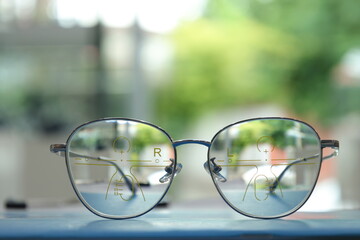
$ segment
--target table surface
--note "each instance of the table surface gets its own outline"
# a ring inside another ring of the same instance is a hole
[[[264,220],[252,219],[238,214],[231,209],[220,209],[202,208],[198,209],[182,207],[178,208],[162,208],[156,209],[140,217],[126,220],[114,220],[104,219],[94,215],[81,206],[69,208],[60,207],[47,209],[6,210],[0,211],[0,239],[14,238],[33,239],[43,238],[62,239],[80,238],[87,239],[119,239],[124,238],[129,239],[133,238],[140,239],[144,238],[149,239],[167,238],[186,239],[190,238],[203,239],[262,239],[266,238],[295,239],[307,237],[330,239],[329,237],[341,239],[347,238],[360,239],[360,210],[345,210],[322,213],[296,213],[282,219]]]

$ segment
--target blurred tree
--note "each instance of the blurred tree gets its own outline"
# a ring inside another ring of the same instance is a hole
[[[158,110],[162,122],[176,134],[179,125],[190,123],[193,119],[207,111],[235,106],[269,102],[276,103],[302,116],[324,121],[330,116],[332,107],[331,100],[332,89],[331,82],[331,71],[345,51],[356,45],[360,32],[360,16],[356,13],[360,2],[356,0],[318,0],[314,1],[300,0],[236,0],[209,0],[203,19],[183,24],[174,34],[175,55],[173,77],[158,93]]]
[[[172,130],[174,134],[178,134],[177,130],[179,125],[190,123],[193,119],[207,111],[236,106],[271,101],[280,103],[286,101],[287,95],[284,91],[285,81],[290,72],[294,69],[300,55],[296,47],[298,41],[291,36],[266,26],[250,19],[239,11],[232,12],[229,3],[223,3],[222,11],[213,11],[211,4],[204,18],[196,21],[184,24],[176,31],[173,37],[176,50],[172,81],[163,87],[158,95],[160,114],[165,125]]]
[[[334,67],[340,60],[346,52],[353,48],[359,47],[360,31],[360,15],[357,13],[360,6],[359,0],[325,0],[307,1],[295,0],[257,1],[246,0],[249,5],[249,16],[257,21],[270,27],[275,28],[292,36],[296,37],[299,41],[297,48],[303,53],[302,57],[295,68],[291,73],[287,82],[289,88],[291,98],[289,99],[293,108],[297,113],[305,115],[310,115],[326,123],[330,122],[331,118],[335,117],[333,96],[334,92],[332,85],[332,76]]]

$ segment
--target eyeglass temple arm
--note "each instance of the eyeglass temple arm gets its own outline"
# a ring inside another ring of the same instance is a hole
[[[319,157],[319,154],[315,154],[315,155],[305,158],[300,158],[293,162],[288,165],[287,166],[276,179],[273,184],[269,187],[270,192],[273,193],[277,187],[282,178],[288,169],[294,165],[298,163],[313,159]],[[326,160],[336,156],[338,155],[339,145],[339,141],[335,140],[321,140],[321,149],[327,148],[328,147],[334,150],[335,151],[328,155],[323,157],[322,160]]]
[[[70,152],[71,156],[74,157],[86,158],[88,159],[106,162],[114,166],[124,179],[126,184],[128,188],[132,191],[133,195],[135,194],[137,189],[135,188],[133,188],[133,184],[132,183],[129,179],[124,173],[118,165],[109,159],[102,157],[95,157],[79,154],[74,152]],[[51,145],[50,146],[50,151],[62,157],[65,157],[66,148],[66,144],[53,144]]]
[[[277,176],[275,180],[271,186],[270,185],[269,189],[272,194],[276,189],[278,186],[278,185],[282,178],[285,174],[289,168],[297,164],[303,162],[307,162],[305,161],[310,160],[319,157],[319,154],[315,154],[315,155],[305,158],[299,158],[297,159],[293,162],[286,166],[286,168],[281,172],[279,176]]]

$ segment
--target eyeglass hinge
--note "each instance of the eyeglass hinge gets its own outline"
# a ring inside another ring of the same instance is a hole
[[[333,157],[338,156],[339,152],[339,141],[335,140],[321,140],[321,149],[326,148],[328,147],[334,150],[333,153],[330,154],[326,156],[323,156],[322,159],[323,160],[329,159]]]
[[[65,156],[66,148],[66,144],[51,144],[50,147],[50,152],[51,152],[63,157]]]
[[[327,148],[325,147],[335,148],[339,148],[339,141],[337,140],[321,140],[321,148]]]

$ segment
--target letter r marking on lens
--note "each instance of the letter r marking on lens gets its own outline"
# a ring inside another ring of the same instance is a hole
[[[156,153],[159,157],[161,157],[161,153],[160,155],[161,151],[161,148],[154,148],[154,157],[156,157]]]

